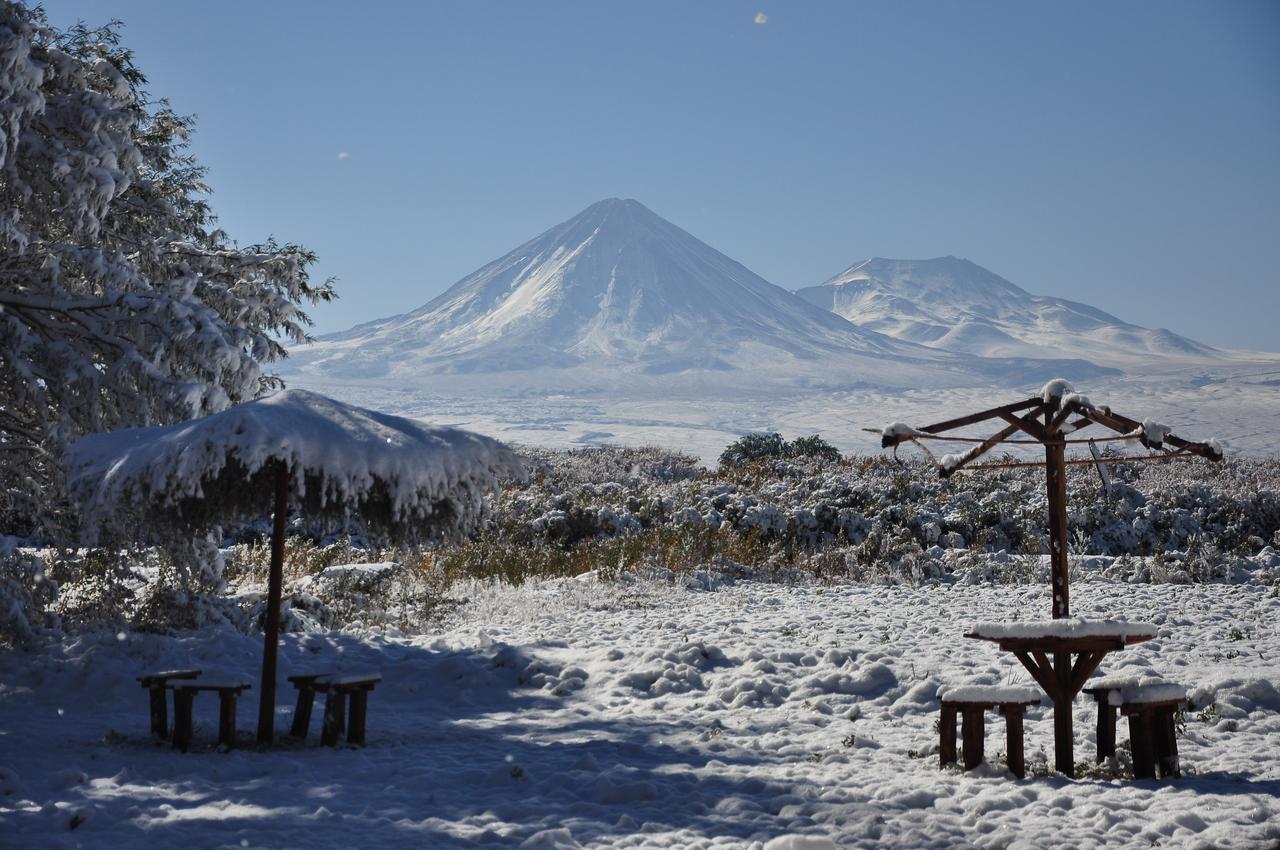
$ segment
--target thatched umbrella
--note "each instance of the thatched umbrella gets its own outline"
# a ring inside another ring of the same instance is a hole
[[[147,542],[232,521],[258,518],[273,509],[274,515],[258,731],[261,744],[273,739],[276,668],[285,530],[291,501],[310,519],[336,519],[358,514],[370,531],[395,541],[461,536],[473,528],[481,516],[484,492],[495,488],[501,478],[521,474],[520,460],[500,442],[462,430],[429,425],[348,405],[311,392],[289,390],[203,418],[164,427],[137,428],[86,436],[71,447],[68,457],[68,490],[81,508],[91,544],[104,528],[125,529]]]

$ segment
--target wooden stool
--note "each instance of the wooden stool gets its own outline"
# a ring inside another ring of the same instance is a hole
[[[174,691],[174,714],[173,747],[184,752],[191,747],[194,697],[198,691],[216,691],[220,698],[218,743],[230,749],[235,746],[236,714],[236,701],[241,692],[252,687],[247,681],[233,681],[194,680],[176,683],[171,686]]]
[[[965,770],[970,770],[984,761],[984,720],[986,711],[995,708],[1006,718],[1006,757],[1009,770],[1017,777],[1023,778],[1025,774],[1023,718],[1027,707],[1041,704],[1040,692],[1035,689],[1021,686],[999,686],[974,685],[940,688],[941,710],[939,755],[941,768],[956,762],[956,712],[962,715],[962,733]]]
[[[298,699],[290,734],[304,740],[308,731],[315,695],[323,692],[326,696],[321,743],[327,746],[336,746],[345,724],[347,744],[363,746],[366,741],[366,726],[368,694],[383,678],[378,674],[307,674],[290,676],[288,680],[298,689]],[[348,700],[350,704],[349,714],[347,710]]]
[[[142,687],[149,690],[150,704],[150,728],[153,735],[160,738],[168,738],[167,700],[165,691],[170,680],[184,680],[197,678],[201,671],[197,669],[179,669],[156,672],[136,677]]]
[[[1097,738],[1097,762],[1114,756],[1117,715],[1122,714],[1129,718],[1130,738],[1135,778],[1154,778],[1158,771],[1161,778],[1180,776],[1175,724],[1176,713],[1187,705],[1185,686],[1153,678],[1114,678],[1101,680],[1084,691],[1093,696],[1098,705]]]

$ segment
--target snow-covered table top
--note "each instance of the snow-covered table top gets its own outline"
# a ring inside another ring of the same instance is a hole
[[[183,679],[173,681],[170,686],[175,689],[190,690],[208,690],[249,689],[253,686],[249,681],[241,678],[221,676],[203,677],[195,679]]]
[[[382,675],[375,673],[345,673],[319,676],[315,680],[316,685],[339,687],[362,684],[375,684],[382,681]]]
[[[1092,692],[1105,693],[1107,701],[1113,705],[1121,705],[1186,700],[1188,692],[1185,686],[1156,677],[1111,676],[1092,680],[1086,683],[1086,690]]]
[[[1035,640],[1040,639],[1112,638],[1132,643],[1153,638],[1158,633],[1154,624],[1114,620],[1088,620],[1080,618],[1067,618],[1052,620],[1005,622],[977,622],[965,636],[995,641],[1015,639]]]
[[[936,693],[940,700],[956,702],[992,703],[1007,702],[1029,702],[1040,703],[1044,691],[1037,687],[1012,685],[967,684],[967,685],[941,686]]]

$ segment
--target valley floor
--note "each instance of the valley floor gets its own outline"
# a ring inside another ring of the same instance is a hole
[[[249,691],[239,717],[245,747],[226,754],[208,748],[216,721],[211,697],[197,700],[198,748],[183,756],[148,738],[145,694],[132,679],[145,670],[190,665],[258,678],[261,638],[212,628],[178,637],[130,634],[73,637],[35,652],[0,653],[0,845],[20,847],[726,847],[1132,847],[1273,848],[1280,840],[1280,600],[1272,587],[1245,585],[1125,585],[1096,579],[1075,585],[1076,613],[1156,622],[1159,638],[1109,657],[1102,672],[1158,672],[1192,687],[1193,704],[1180,739],[1183,779],[1137,782],[1122,778],[1127,734],[1121,728],[1121,765],[1090,768],[1074,782],[1047,771],[1052,724],[1047,707],[1027,717],[1029,777],[1019,782],[1001,768],[1003,726],[988,719],[988,766],[968,774],[937,768],[935,691],[941,683],[1025,681],[1015,659],[960,635],[972,621],[1037,618],[1048,605],[1043,586],[838,586],[729,583],[707,575],[693,587],[650,580],[600,584],[590,574],[574,579],[457,588],[470,599],[439,632],[416,637],[359,629],[285,637],[280,675],[335,666],[380,669],[386,681],[371,695],[368,748],[328,750],[311,741],[261,753],[250,746],[257,691]],[[1079,700],[1075,712],[1077,761],[1092,765],[1092,701]],[[287,728],[291,688],[281,688],[278,727]]]
[[[725,446],[747,432],[776,430],[789,438],[816,433],[845,452],[879,453],[879,430],[891,422],[904,422],[917,427],[1038,394],[1042,381],[1015,388],[984,386],[951,389],[810,391],[704,394],[673,391],[672,395],[637,394],[620,385],[606,393],[529,393],[486,396],[387,387],[374,383],[343,383],[298,376],[289,378],[289,385],[313,390],[377,410],[471,429],[512,443],[566,449],[602,444],[655,445],[681,449],[712,465]],[[1217,438],[1229,452],[1268,457],[1280,453],[1275,423],[1280,420],[1280,366],[1273,360],[1207,372],[1182,370],[1166,374],[1111,378],[1075,388],[1100,405],[1107,405],[1136,419],[1154,418],[1188,439]],[[1109,436],[1103,429],[1090,429],[1081,436]]]

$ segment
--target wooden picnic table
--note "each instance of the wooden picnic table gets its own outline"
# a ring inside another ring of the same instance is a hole
[[[1049,696],[1053,704],[1056,770],[1070,777],[1075,777],[1072,702],[1107,655],[1155,637],[1155,628],[1149,625],[1106,621],[1055,620],[1034,624],[983,624],[963,636],[967,638],[995,642],[1002,651],[1012,652]]]

